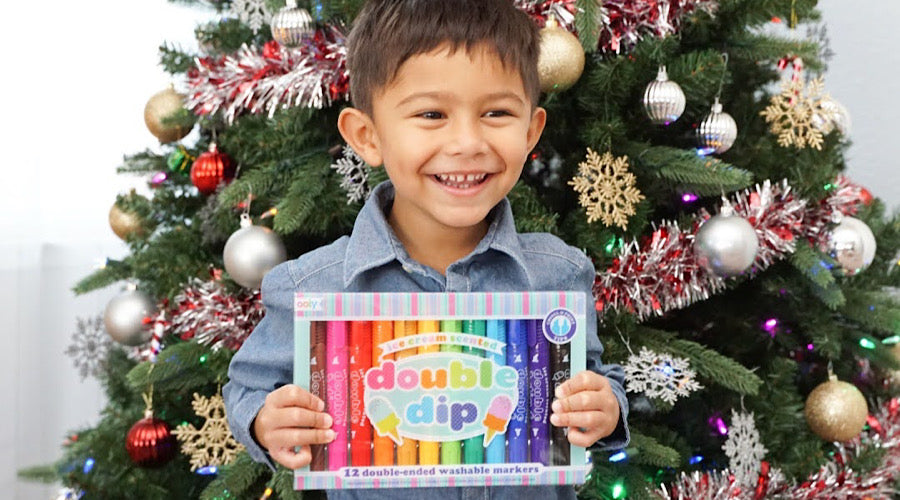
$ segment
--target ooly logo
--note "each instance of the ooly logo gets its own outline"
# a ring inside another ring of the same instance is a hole
[[[576,320],[572,312],[567,309],[559,308],[550,312],[545,318],[543,324],[543,329],[545,337],[551,342],[557,344],[564,344],[570,342],[575,335],[576,331]]]
[[[370,368],[365,374],[365,411],[377,433],[382,436],[389,436],[399,445],[404,438],[431,441],[456,441],[484,434],[484,445],[488,444],[496,435],[504,433],[518,399],[518,373],[511,367],[497,364],[487,358],[461,353],[429,353],[396,360],[387,360],[377,367]]]

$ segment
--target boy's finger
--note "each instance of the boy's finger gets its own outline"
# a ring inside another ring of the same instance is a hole
[[[297,446],[305,446],[311,444],[326,444],[332,442],[335,436],[335,432],[330,429],[287,428],[272,430],[270,441],[275,449],[282,448],[292,449]]]
[[[576,446],[580,446],[586,448],[591,446],[604,435],[602,433],[596,430],[584,430],[573,427],[569,427],[567,434],[567,438],[570,443]]]
[[[270,451],[270,455],[274,461],[283,465],[289,469],[297,469],[310,464],[312,458],[311,451],[309,446],[302,446],[297,453],[293,448],[280,448]]]
[[[328,413],[313,411],[302,407],[291,406],[276,410],[277,414],[273,416],[272,420],[277,422],[275,428],[297,428],[295,427],[326,429],[331,428],[333,424],[333,419]]]
[[[605,377],[589,370],[584,370],[557,387],[555,394],[556,398],[561,398],[584,391],[594,391],[601,390],[610,385]]]
[[[554,413],[549,417],[552,425],[559,427],[575,427],[585,429],[594,429],[603,427],[607,425],[611,419],[609,415],[601,411],[582,411],[584,412]]]
[[[280,407],[297,406],[323,412],[325,405],[323,401],[311,393],[295,385],[286,385],[268,394],[265,401],[276,407]]]
[[[599,405],[603,398],[602,393],[596,390],[591,391],[583,391],[564,397],[554,400],[551,406],[552,410],[557,413],[587,411],[600,409]]]

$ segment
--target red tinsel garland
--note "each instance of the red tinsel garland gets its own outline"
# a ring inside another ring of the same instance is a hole
[[[624,246],[610,267],[597,275],[594,286],[595,306],[599,312],[612,309],[632,313],[642,319],[684,307],[706,298],[724,288],[726,281],[708,271],[697,263],[693,245],[694,237],[701,223],[711,216],[703,210],[695,216],[691,228],[683,230],[675,222],[664,222],[655,228],[651,235],[639,243],[635,240]],[[871,198],[865,189],[853,184],[845,177],[839,176],[827,197],[818,204],[811,206],[804,200],[795,196],[786,180],[776,185],[767,181],[753,189],[736,195],[730,203],[736,214],[748,220],[755,229],[760,244],[756,259],[748,274],[752,275],[767,268],[774,262],[792,253],[798,240],[806,239],[815,247],[820,247],[828,236],[826,230],[836,212],[846,215],[857,213],[859,204]]]
[[[183,339],[193,339],[214,349],[225,348],[237,350],[263,316],[264,310],[259,291],[252,292],[242,291],[236,295],[228,294],[221,283],[217,279],[209,281],[194,280],[175,298],[174,305],[170,311],[171,332]]]
[[[683,474],[673,483],[661,486],[654,493],[657,497],[668,500],[708,500],[781,498],[793,500],[833,499],[852,500],[888,500],[898,493],[893,486],[900,473],[900,400],[893,398],[882,405],[876,414],[869,416],[867,428],[856,438],[846,443],[837,444],[833,458],[815,473],[799,484],[789,484],[779,469],[772,469],[767,462],[762,462],[758,481],[752,491],[737,484],[733,475],[727,469],[719,471],[698,471]],[[854,458],[873,448],[885,451],[878,466],[863,473],[853,470],[850,464]]]
[[[679,31],[685,17],[691,13],[702,11],[711,14],[716,11],[719,2],[711,0],[605,0],[600,2],[597,22],[600,32],[598,50],[603,53],[613,53],[617,54],[630,51],[641,39],[647,36],[662,37]],[[553,15],[561,24],[571,31],[575,32],[574,22],[577,9],[575,0],[516,0],[516,5],[534,18],[541,27],[549,15]]]
[[[349,78],[346,67],[346,42],[344,33],[336,26],[329,25],[318,30],[298,48],[286,48],[273,41],[266,43],[261,50],[244,45],[236,53],[220,57],[203,57],[195,59],[195,66],[188,71],[188,95],[185,106],[195,114],[203,116],[222,111],[227,122],[231,123],[240,115],[247,112],[257,114],[265,112],[271,117],[277,110],[295,106],[302,106],[320,109],[349,98]],[[663,36],[679,31],[684,16],[697,11],[714,12],[718,3],[712,0],[605,0],[599,8],[597,21],[600,31],[598,49],[604,53],[618,53],[629,50],[644,36]],[[575,31],[574,25],[576,8],[575,0],[517,0],[515,5],[532,16],[541,27],[549,15],[554,15],[568,30]]]
[[[245,45],[234,54],[216,58],[209,57],[197,58],[194,66],[188,73],[188,95],[185,106],[197,115],[207,115],[222,111],[228,123],[232,123],[237,116],[245,112],[257,114],[265,112],[271,117],[277,110],[295,106],[302,106],[320,109],[331,105],[333,101],[348,99],[349,80],[346,68],[346,51],[344,34],[335,26],[318,30],[298,48],[283,47],[274,41],[267,42],[260,51]]]

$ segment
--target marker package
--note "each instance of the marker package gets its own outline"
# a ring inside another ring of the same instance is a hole
[[[297,293],[295,297],[295,345],[294,384],[306,388],[325,401],[337,437],[330,444],[314,447],[311,465],[294,471],[295,489],[327,489],[556,484],[582,484],[590,468],[584,448],[569,444],[564,430],[549,423],[554,388],[585,368],[586,307],[590,304],[583,292],[556,291],[552,292],[456,293]]]

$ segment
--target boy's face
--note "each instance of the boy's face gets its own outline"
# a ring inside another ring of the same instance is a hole
[[[445,46],[431,53],[415,55],[402,64],[395,79],[373,96],[372,147],[361,156],[372,165],[384,164],[396,192],[391,215],[392,223],[401,224],[406,231],[439,231],[449,229],[482,228],[487,214],[511,189],[518,179],[528,155],[540,136],[545,122],[545,110],[538,108],[533,110],[520,76],[515,69],[505,68],[493,50],[478,46],[467,52],[463,47],[451,54]]]

